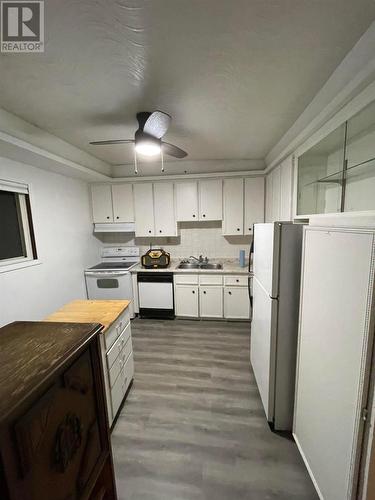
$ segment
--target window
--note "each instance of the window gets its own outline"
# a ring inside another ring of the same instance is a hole
[[[36,259],[36,252],[32,222],[28,186],[0,180],[0,271],[5,269],[5,266],[17,267],[21,264],[27,261],[31,261]]]

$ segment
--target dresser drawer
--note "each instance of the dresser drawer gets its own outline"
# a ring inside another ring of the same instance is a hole
[[[131,336],[131,327],[129,322],[123,331],[120,335],[107,353],[106,358],[107,356],[107,363],[108,369],[110,369],[123,348]]]
[[[130,321],[130,315],[128,307],[120,316],[111,326],[111,327],[104,332],[105,346],[107,351],[109,350],[116,340],[120,335],[124,328]]]
[[[112,410],[113,418],[115,418],[123,399],[128,388],[130,384],[134,374],[134,368],[133,355],[131,354],[128,359],[124,366],[120,372],[111,390]]]
[[[109,378],[111,387],[113,386],[120,372],[126,363],[128,358],[132,352],[132,342],[131,338],[129,338],[117,357],[109,371]]]
[[[198,284],[198,275],[196,274],[185,273],[183,274],[175,274],[174,276],[174,280],[175,284]]]
[[[222,285],[223,281],[223,277],[221,275],[209,274],[201,274],[199,278],[199,284],[202,285]]]
[[[248,275],[229,275],[224,277],[224,282],[225,286],[248,286]]]

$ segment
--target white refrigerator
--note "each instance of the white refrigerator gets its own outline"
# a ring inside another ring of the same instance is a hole
[[[298,326],[299,300],[303,225],[288,222],[254,224],[253,267],[253,311],[252,315],[250,359],[267,419],[273,430],[292,431]]]

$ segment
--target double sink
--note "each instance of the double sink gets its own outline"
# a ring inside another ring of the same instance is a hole
[[[205,270],[216,269],[220,270],[223,268],[222,264],[218,263],[212,264],[214,263],[202,262],[188,262],[182,261],[177,268],[180,269],[207,269]]]

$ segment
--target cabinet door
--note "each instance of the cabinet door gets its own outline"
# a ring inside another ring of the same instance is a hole
[[[175,184],[176,196],[176,221],[194,221],[198,220],[198,186],[196,180],[191,182],[183,182]]]
[[[272,221],[276,221],[280,220],[280,194],[281,184],[280,165],[273,170],[272,174]]]
[[[230,319],[249,319],[250,315],[250,301],[247,287],[224,287],[224,317]]]
[[[234,178],[232,179],[225,179],[223,186],[224,217],[223,226],[223,235],[239,235],[243,234],[243,213],[244,209],[243,202],[243,178]]]
[[[142,237],[153,236],[155,235],[154,224],[154,214],[153,191],[153,187],[152,183],[138,183],[134,185],[134,197],[135,219],[135,233],[136,237]]]
[[[272,172],[266,176],[266,211],[265,218],[266,222],[273,222],[273,218],[272,207],[273,206],[272,199]]]
[[[199,289],[200,301],[200,317],[215,318],[223,318],[223,288],[220,286],[212,286],[202,287],[202,285]]]
[[[279,218],[283,221],[288,221],[292,220],[292,193],[293,171],[293,160],[291,156],[281,164],[280,195],[280,214]]]
[[[212,180],[205,180],[199,181],[199,220],[222,220],[222,179],[214,179]]]
[[[113,222],[113,210],[112,205],[111,186],[108,184],[101,185],[92,185],[91,188],[92,199],[93,221],[94,223],[98,223]]]
[[[154,206],[155,228],[155,236],[177,236],[177,229],[175,217],[174,192],[173,183],[154,183]]]
[[[175,285],[175,312],[177,316],[193,317],[197,318],[199,315],[199,309],[198,286],[188,285]]]
[[[113,184],[112,188],[113,212],[114,222],[134,222],[134,214],[133,195],[133,191],[132,184]]]
[[[264,177],[245,178],[245,189],[244,220],[244,234],[252,234],[253,224],[264,222],[264,206],[265,202],[264,195]]]

